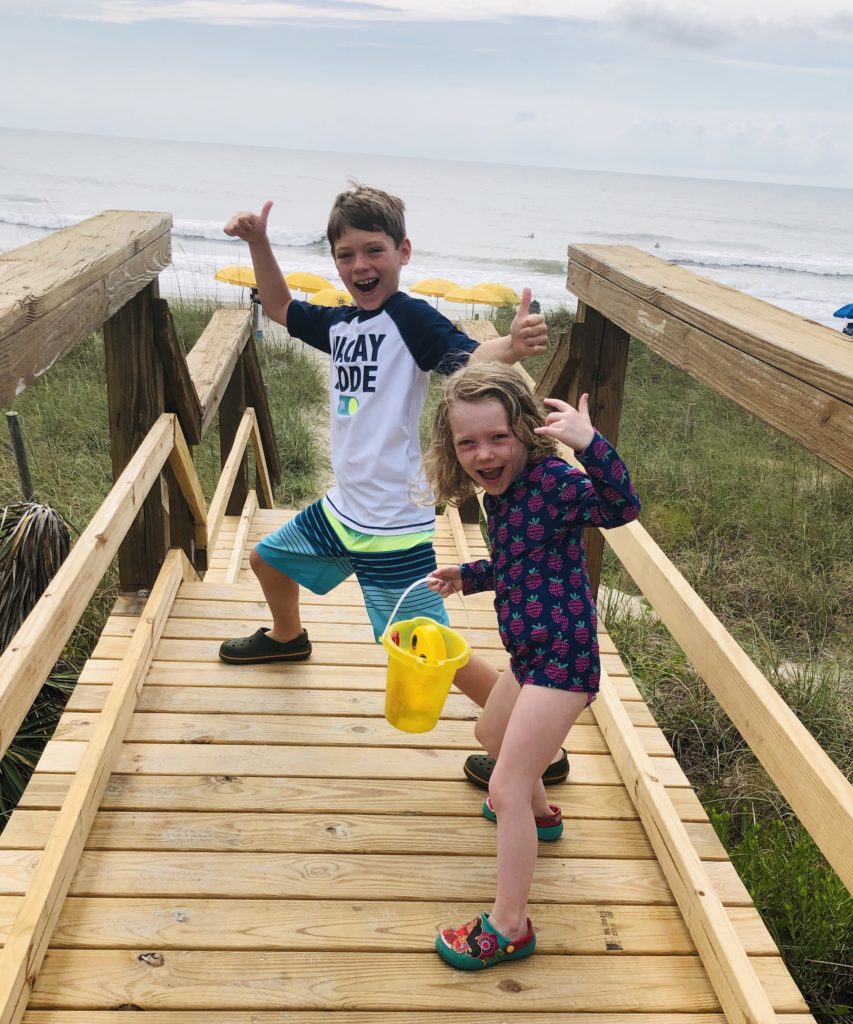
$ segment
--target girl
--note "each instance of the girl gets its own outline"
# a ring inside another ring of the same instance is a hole
[[[459,927],[442,930],[435,941],[438,953],[452,966],[466,971],[532,955],[537,941],[526,908],[537,855],[537,839],[558,840],[563,830],[560,808],[548,803],[541,776],[553,751],[559,747],[580,713],[596,697],[600,675],[594,603],[586,571],[581,533],[585,526],[615,527],[638,517],[640,505],[635,489],[614,448],[593,428],[588,413],[588,395],[582,395],[577,410],[557,399],[544,399],[550,410],[546,416],[521,376],[511,367],[495,363],[471,363],[450,377],[436,413],[425,468],[436,501],[458,505],[478,487],[483,489],[491,558],[456,566],[441,566],[432,574],[430,587],[445,597],[460,589],[465,594],[494,589],[500,636],[511,658],[486,703],[474,734],[496,762],[482,814],[497,825],[497,892],[492,910]],[[556,456],[555,438],[574,450],[586,474]]]

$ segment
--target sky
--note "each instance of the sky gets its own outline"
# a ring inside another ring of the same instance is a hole
[[[0,0],[0,126],[208,142],[244,142],[293,148],[830,186],[853,187],[853,0],[511,0],[229,0]]]

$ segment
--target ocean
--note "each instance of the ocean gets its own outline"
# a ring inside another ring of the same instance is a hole
[[[172,267],[161,275],[162,295],[211,296],[227,302],[246,297],[235,287],[214,281],[215,269],[230,264],[250,265],[247,246],[222,234],[223,223],[238,209],[258,210],[265,199],[273,200],[269,234],[282,269],[312,271],[339,283],[324,235],[331,200],[352,178],[382,187],[404,198],[414,251],[401,283],[404,288],[422,278],[443,277],[464,285],[487,281],[507,284],[519,291],[527,285],[545,309],[576,302],[565,286],[569,243],[629,244],[835,329],[844,326],[832,311],[853,300],[853,190],[683,178],[271,148],[251,144],[223,145],[0,129],[0,251],[14,248],[109,208],[168,211],[174,218]],[[459,317],[464,307],[439,302],[439,309]]]

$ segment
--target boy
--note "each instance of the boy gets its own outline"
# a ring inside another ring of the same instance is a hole
[[[399,291],[400,270],[410,261],[412,246],[406,234],[403,201],[378,189],[357,184],[335,199],[326,231],[338,272],[356,307],[325,308],[293,300],[271,248],[266,229],[272,202],[266,202],[260,213],[239,212],[224,226],[225,233],[248,242],[260,297],[267,316],[286,327],[291,335],[330,354],[331,456],[336,483],[327,495],[261,541],[249,559],[271,610],[273,627],[221,644],[220,659],[234,664],[305,660],[312,646],[300,620],[298,585],[322,595],[354,573],[360,583],[375,636],[378,640],[403,589],[437,567],[431,540],[435,527],[434,512],[412,502],[411,489],[422,468],[418,426],[432,369],[447,374],[471,358],[512,362],[546,351],[547,328],[543,317],[529,314],[530,291],[526,290],[508,336],[476,344],[427,303]],[[497,670],[475,655],[454,682],[482,707],[496,680]],[[445,608],[440,596],[422,586],[407,597],[398,615],[403,618],[425,615],[447,624]]]

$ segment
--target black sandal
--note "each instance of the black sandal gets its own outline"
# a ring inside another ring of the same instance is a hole
[[[312,646],[305,630],[296,637],[284,644],[267,637],[268,628],[259,628],[252,636],[224,641],[219,649],[219,656],[222,661],[232,664],[255,664],[285,661],[298,661],[307,659],[312,654]]]
[[[488,789],[490,779],[495,767],[496,760],[487,754],[472,754],[464,761],[463,770],[466,777],[474,784],[483,789]],[[570,768],[566,750],[561,748],[562,756],[556,761],[548,765],[542,775],[542,781],[546,784],[556,784],[564,782],[568,777]]]

